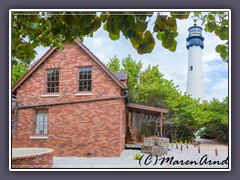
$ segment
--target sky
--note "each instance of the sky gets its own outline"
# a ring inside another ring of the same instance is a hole
[[[158,65],[160,72],[164,74],[164,78],[169,80],[173,80],[174,84],[179,85],[179,89],[183,94],[186,90],[187,78],[188,56],[188,51],[186,48],[186,39],[188,35],[188,28],[193,26],[194,22],[190,17],[186,20],[177,20],[177,30],[179,34],[176,39],[178,44],[175,52],[172,52],[162,47],[161,42],[155,38],[155,42],[156,42],[154,50],[149,54],[140,55],[132,46],[129,40],[125,38],[122,34],[120,39],[116,41],[111,40],[108,36],[108,32],[101,28],[96,32],[94,33],[93,37],[88,37],[84,39],[83,43],[105,64],[112,58],[116,55],[117,58],[121,60],[126,57],[130,54],[132,58],[136,61],[142,61],[143,65],[143,70],[150,65],[154,66]],[[206,100],[210,101],[214,98],[219,99],[221,102],[228,94],[228,63],[224,62],[219,55],[215,50],[217,44],[224,43],[214,34],[203,31],[202,34],[205,39],[204,42],[204,48],[202,51],[203,75],[204,77]],[[38,52],[37,58],[40,58],[46,50],[46,48],[38,48],[37,52]],[[148,29],[153,29],[153,22],[149,22]],[[199,21],[196,25],[202,25]]]

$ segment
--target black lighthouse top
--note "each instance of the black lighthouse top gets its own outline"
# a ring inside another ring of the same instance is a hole
[[[189,31],[189,35],[187,39],[186,38],[187,42],[187,46],[186,44],[187,49],[189,49],[189,47],[194,46],[200,46],[203,50],[204,46],[204,42],[203,44],[204,38],[202,36],[202,29],[201,27],[196,25],[195,23],[194,26],[191,27],[187,30]]]

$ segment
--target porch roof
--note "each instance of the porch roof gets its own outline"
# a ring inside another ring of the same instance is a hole
[[[168,109],[158,108],[150,106],[148,106],[137,104],[127,103],[129,104],[126,104],[127,109],[131,112],[142,113],[154,116],[157,116],[161,114],[166,113],[164,114],[168,113],[169,110]]]

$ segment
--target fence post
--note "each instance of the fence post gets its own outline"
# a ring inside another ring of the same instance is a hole
[[[218,151],[216,147],[215,150],[215,155],[218,156]]]

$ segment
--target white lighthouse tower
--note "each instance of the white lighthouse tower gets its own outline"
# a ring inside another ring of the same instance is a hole
[[[194,24],[194,26],[193,26],[188,29],[189,33],[189,35],[187,39],[187,44],[186,46],[189,51],[188,58],[188,69],[187,86],[186,93],[192,95],[193,98],[204,100],[205,99],[204,86],[203,72],[202,63],[202,50],[204,47],[204,42],[203,44],[204,39],[202,36],[202,29],[201,27]]]

